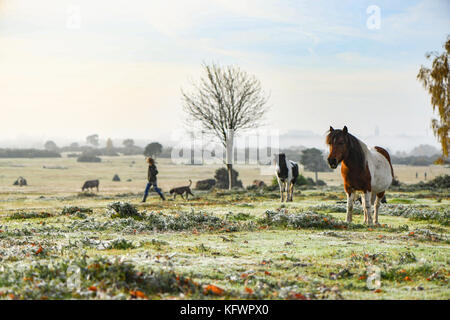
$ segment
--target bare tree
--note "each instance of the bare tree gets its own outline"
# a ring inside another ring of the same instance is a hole
[[[92,134],[94,135],[87,136],[86,139],[87,143],[93,145],[95,147],[99,146],[99,138],[98,134]]]
[[[200,123],[205,131],[212,134],[218,138],[226,149],[226,161],[229,178],[229,189],[232,189],[232,169],[234,142],[235,135],[240,131],[255,128],[259,126],[264,115],[267,110],[266,106],[268,98],[264,93],[258,80],[252,75],[250,75],[238,67],[230,66],[223,68],[215,64],[209,65],[203,64],[204,74],[199,83],[193,84],[193,90],[189,92],[182,91],[183,107],[185,111],[191,119]]]

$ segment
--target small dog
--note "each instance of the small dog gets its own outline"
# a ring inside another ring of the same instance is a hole
[[[188,200],[188,196],[189,194],[193,196],[194,196],[192,193],[190,188],[192,184],[192,182],[190,179],[189,182],[190,182],[188,186],[185,186],[174,188],[170,190],[170,194],[173,194],[173,198],[175,201],[176,195],[180,195],[183,199],[187,200]],[[186,199],[185,199],[183,195],[185,192],[186,196]]]

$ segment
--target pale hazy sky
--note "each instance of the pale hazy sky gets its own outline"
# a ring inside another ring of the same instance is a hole
[[[0,0],[0,141],[17,138],[82,140],[87,134],[97,133],[102,137],[155,139],[169,136],[171,131],[183,124],[180,91],[200,76],[202,62],[217,62],[221,64],[235,64],[258,77],[270,97],[271,110],[266,118],[268,124],[281,130],[308,130],[322,134],[331,124],[336,127],[346,125],[359,136],[371,135],[378,125],[381,135],[432,135],[429,128],[432,111],[427,94],[415,78],[421,64],[426,63],[424,53],[431,50],[443,51],[442,46],[450,32],[450,0],[363,1],[236,0],[72,0]],[[381,29],[370,30],[366,24],[369,15],[365,10],[371,5],[378,5],[381,11]]]

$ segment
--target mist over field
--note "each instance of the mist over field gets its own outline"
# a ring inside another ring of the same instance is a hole
[[[435,138],[430,131],[429,135],[418,136],[398,135],[393,136],[377,134],[379,135],[360,136],[362,139],[366,140],[369,145],[383,145],[394,153],[398,151],[407,153],[419,145],[430,145],[434,147],[438,150],[439,146]],[[45,142],[52,139],[58,146],[67,145],[74,142],[82,144],[86,141],[83,137],[75,137],[71,139],[67,138],[46,136],[28,136],[26,134],[13,138],[0,140],[0,148],[43,148]],[[290,130],[280,134],[280,148],[299,147],[303,147],[324,149],[326,148],[324,140],[325,134],[320,132],[316,133],[311,131]],[[137,146],[143,147],[147,144],[153,141],[158,141],[167,146],[172,146],[176,145],[178,141],[170,137],[170,135],[154,135],[143,138],[134,139]],[[116,138],[112,138],[114,145],[120,145],[124,139],[129,137]],[[105,145],[107,137],[100,137],[101,145]]]
[[[240,66],[260,79],[264,90],[270,94],[270,109],[265,118],[266,127],[275,128],[287,135],[282,142],[285,147],[305,145],[323,148],[322,137],[330,125],[342,128],[345,124],[358,136],[396,151],[408,151],[418,144],[437,145],[430,128],[430,120],[433,115],[428,96],[415,77],[427,51],[440,49],[450,26],[447,14],[450,10],[448,1],[379,2],[381,26],[368,26],[373,13],[366,12],[372,3],[368,1],[352,1],[344,5],[335,0],[323,6],[313,2],[246,1],[239,4],[222,0],[185,2],[136,1],[130,6],[124,1],[76,1],[43,0],[38,2],[3,0],[1,4],[0,55],[0,85],[2,89],[1,108],[0,147],[38,147],[47,140],[54,140],[60,145],[83,140],[86,135],[97,133],[103,140],[132,138],[147,143],[151,140],[169,144],[171,132],[184,127],[185,116],[181,111],[181,88],[187,88],[200,74],[202,62],[216,62]]]

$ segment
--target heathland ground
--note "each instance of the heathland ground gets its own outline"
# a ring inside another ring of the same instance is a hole
[[[450,291],[448,287],[450,246],[449,238],[450,194],[448,189],[413,190],[406,187],[388,191],[388,203],[381,207],[380,227],[362,226],[361,208],[357,206],[353,224],[345,224],[345,195],[342,189],[339,172],[319,173],[319,178],[327,182],[327,187],[313,187],[297,190],[292,203],[280,204],[277,191],[247,190],[201,192],[193,190],[195,196],[190,202],[180,199],[163,202],[154,194],[146,204],[139,203],[147,177],[144,157],[104,157],[102,163],[78,163],[72,158],[50,159],[0,159],[0,299],[50,299],[73,298],[112,299],[147,298],[153,299],[180,298],[208,299],[212,298],[311,299],[450,299]],[[188,179],[196,180],[212,178],[218,166],[183,166],[171,164],[168,159],[158,159],[159,183],[163,190],[186,184]],[[428,180],[449,172],[449,168],[393,166],[397,177],[403,183],[416,183],[423,179],[426,171]],[[257,178],[270,184],[272,175],[262,175],[258,167],[236,166],[245,187]],[[81,193],[82,182],[91,179],[100,179],[100,193]],[[29,187],[20,187],[11,185],[18,176],[26,177]],[[120,183],[111,181],[115,173],[121,177]],[[301,172],[313,178],[313,173]]]

